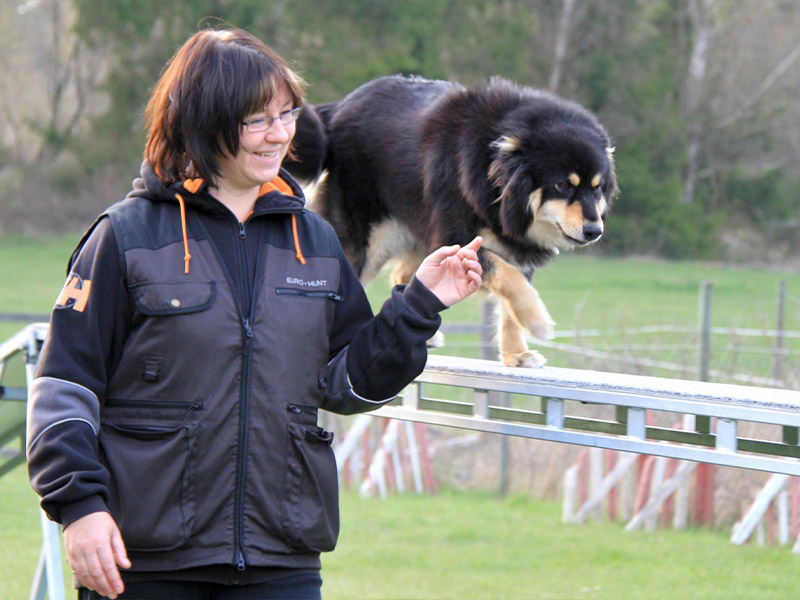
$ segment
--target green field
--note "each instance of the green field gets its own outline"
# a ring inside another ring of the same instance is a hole
[[[702,598],[781,599],[795,597],[794,575],[799,559],[786,548],[733,547],[726,532],[692,531],[624,532],[618,523],[579,527],[560,525],[560,507],[520,496],[499,500],[484,492],[446,492],[436,497],[392,497],[385,501],[361,499],[352,492],[343,493],[343,533],[338,550],[324,559],[325,598],[546,598],[669,599]],[[697,324],[698,290],[703,280],[714,283],[714,326],[723,327],[774,328],[778,281],[786,281],[788,291],[785,328],[800,331],[800,274],[639,259],[606,259],[585,255],[563,256],[537,274],[535,283],[561,330]],[[0,236],[0,313],[47,314],[64,280],[64,266],[76,236],[36,239]],[[0,600],[26,599],[39,551],[39,519],[35,496],[28,486],[23,467],[0,479]],[[445,312],[445,323],[477,322],[481,317],[482,298],[469,300]],[[475,342],[451,335],[452,345],[437,352],[475,355]],[[574,366],[575,358],[548,348],[551,366]],[[388,293],[383,279],[370,288],[371,299],[377,304]],[[0,340],[7,338],[25,324],[0,322]]]
[[[796,596],[796,574],[799,558],[785,548],[730,545],[725,532],[692,531],[624,532],[619,524],[561,525],[559,506],[516,495],[502,500],[483,492],[459,493],[446,492],[434,497],[390,496],[385,500],[361,498],[353,492],[342,493],[342,533],[338,549],[323,558],[324,597],[328,600],[373,599],[503,599],[684,600],[693,598],[705,600],[785,600]],[[39,550],[38,519],[34,496],[28,487],[23,469],[16,469],[0,484],[0,599],[21,600],[26,599]]]

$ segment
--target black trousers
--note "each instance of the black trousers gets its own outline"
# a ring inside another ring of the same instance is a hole
[[[265,583],[238,585],[229,585],[191,581],[148,581],[127,583],[124,594],[118,596],[119,600],[321,600],[321,592],[322,578],[317,574],[299,574],[280,578]],[[96,592],[81,588],[78,592],[78,600],[101,600],[105,598]]]

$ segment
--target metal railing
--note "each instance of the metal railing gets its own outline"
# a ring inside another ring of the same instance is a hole
[[[507,367],[492,361],[431,355],[423,373],[404,392],[401,399],[372,413],[379,416],[486,432],[682,459],[800,476],[800,392],[787,390],[556,368],[526,369]],[[675,429],[647,425],[647,411],[670,413],[692,424],[691,428]],[[742,423],[762,424],[769,427],[747,428],[765,432],[760,438],[742,437],[739,432]],[[449,400],[447,388],[460,388],[465,399]],[[612,418],[596,416],[599,406],[611,407]]]

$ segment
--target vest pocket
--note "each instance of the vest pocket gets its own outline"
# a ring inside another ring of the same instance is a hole
[[[142,282],[132,285],[130,289],[132,299],[140,312],[145,315],[152,316],[187,314],[206,310],[213,304],[216,294],[215,281],[191,281]]]
[[[314,552],[330,551],[335,547],[339,531],[338,477],[332,446],[333,434],[315,426],[310,426],[292,422],[289,426],[290,439],[282,509],[282,518],[284,531],[291,546],[297,549]]]
[[[128,549],[138,551],[162,551],[174,549],[185,543],[189,537],[194,516],[193,459],[197,424],[176,426],[170,425],[116,424],[103,423],[99,439],[104,460],[112,474],[110,509],[116,520]]]

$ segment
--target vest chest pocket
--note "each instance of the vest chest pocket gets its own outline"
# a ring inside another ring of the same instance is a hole
[[[130,290],[133,301],[137,309],[143,314],[149,316],[176,315],[198,312],[208,309],[214,302],[216,294],[216,281],[164,281],[162,282],[143,282],[132,285]]]

